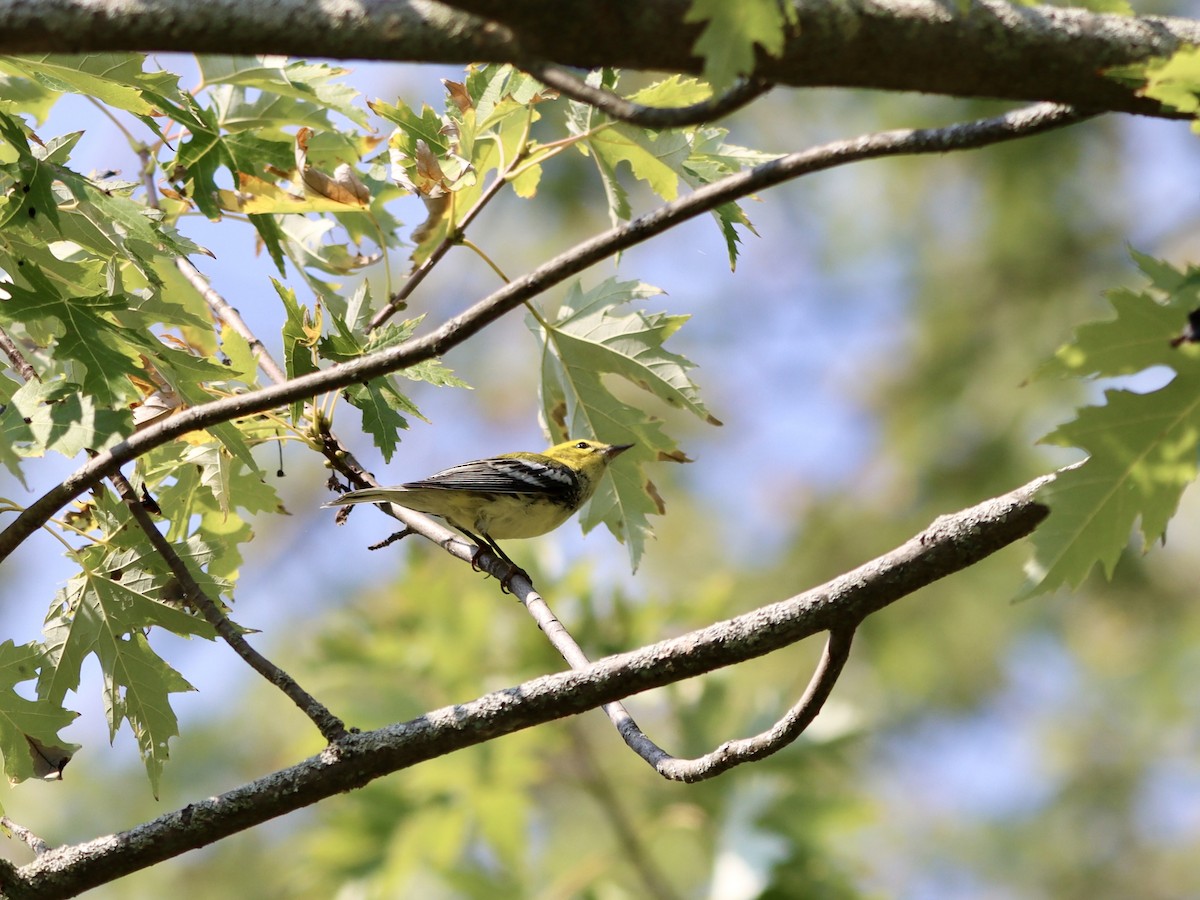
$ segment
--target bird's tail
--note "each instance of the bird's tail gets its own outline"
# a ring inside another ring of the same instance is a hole
[[[397,499],[397,495],[402,492],[392,488],[366,488],[345,493],[335,500],[323,504],[321,508],[334,508],[343,506],[363,503],[386,502],[393,502]]]

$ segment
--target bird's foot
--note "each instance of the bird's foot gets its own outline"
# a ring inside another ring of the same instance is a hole
[[[501,588],[503,593],[512,593],[510,586],[512,579],[519,576],[533,583],[528,572],[514,563],[506,557],[502,557],[503,561],[509,564],[509,570],[500,580]],[[477,548],[471,559],[471,566],[474,571],[483,571],[485,575],[490,575],[479,564],[479,557],[485,552],[489,552],[491,548]]]
[[[502,593],[512,593],[510,586],[512,579],[518,577],[522,577],[532,585],[532,581],[529,573],[522,568],[510,562],[510,567],[509,571],[501,580],[501,585]]]

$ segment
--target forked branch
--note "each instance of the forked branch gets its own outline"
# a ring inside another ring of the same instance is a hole
[[[937,520],[899,548],[826,584],[771,605],[639,650],[606,658],[584,668],[546,676],[371,732],[348,735],[316,756],[228,792],[194,803],[125,832],[49,851],[18,871],[19,881],[8,880],[11,893],[49,897],[75,894],[141,869],[420,762],[645,691],[761,656],[826,630],[839,642],[864,618],[917,589],[970,566],[1031,532],[1048,514],[1034,494],[1055,476],[1050,474],[997,498]],[[819,677],[808,693],[815,699],[829,679]],[[831,669],[838,654],[830,644]],[[803,701],[795,719],[806,716]]]

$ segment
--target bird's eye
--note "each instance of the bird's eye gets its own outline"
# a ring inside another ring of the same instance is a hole
[[[575,448],[581,450],[588,449],[589,445],[586,441],[581,441],[575,444]]]

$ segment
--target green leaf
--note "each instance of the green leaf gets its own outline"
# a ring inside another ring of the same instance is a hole
[[[60,212],[63,218],[61,235],[106,260],[115,254],[137,265],[148,281],[155,282],[152,266],[154,260],[209,252],[158,220],[160,214],[130,199],[132,184],[98,184],[61,167],[55,170],[55,177],[70,192]]]
[[[232,508],[231,501],[230,481],[238,463],[220,447],[212,444],[190,447],[180,459],[181,463],[197,466],[201,473],[200,478],[201,484],[211,490],[221,512],[227,515]]]
[[[404,414],[423,417],[416,406],[396,385],[392,375],[348,387],[342,392],[346,399],[361,411],[363,429],[372,436],[385,461],[390,461],[399,443],[398,432],[409,428]],[[384,348],[399,345],[410,338],[421,319],[417,318],[398,323],[389,323],[377,329],[364,341],[343,317],[331,312],[329,317],[334,326],[334,333],[321,338],[318,348],[321,357],[336,362],[345,362]],[[428,360],[395,373],[412,380],[425,382],[440,386],[466,386],[437,360]],[[370,307],[370,293],[365,281],[357,292],[348,311],[360,319]]]
[[[371,110],[397,126],[397,130],[388,141],[409,156],[415,155],[417,141],[422,140],[439,157],[449,152],[450,146],[443,129],[445,122],[429,105],[423,105],[419,114],[401,100],[395,106],[377,99],[368,104]]]
[[[682,177],[693,188],[706,185],[735,172],[776,159],[780,156],[725,143],[724,138],[729,133],[727,129],[707,126],[696,129],[692,137],[691,151],[682,165]],[[737,227],[742,227],[755,234],[754,226],[741,207],[735,203],[726,203],[716,208],[712,213],[720,228],[726,244],[731,270],[735,268],[740,237]]]
[[[99,452],[113,446],[134,430],[128,410],[99,409],[91,397],[80,391],[77,385],[59,379],[51,381],[31,381],[17,390],[0,416],[0,441],[16,457],[40,457],[50,450],[71,459],[86,450]],[[0,451],[0,459],[9,459]]]
[[[1081,377],[1131,375],[1156,366],[1169,366],[1176,374],[1166,386],[1143,394],[1123,389],[1105,391],[1105,405],[1081,408],[1076,417],[1043,439],[1047,443],[1079,448],[1090,454],[1084,463],[1064,471],[1038,495],[1052,509],[1049,517],[1033,534],[1034,557],[1028,566],[1027,596],[1066,585],[1076,587],[1098,562],[1109,577],[1139,519],[1143,549],[1163,538],[1185,487],[1195,479],[1200,441],[1200,347],[1192,342],[1173,347],[1200,295],[1200,272],[1181,273],[1166,265],[1144,257],[1138,261],[1154,280],[1149,290],[1140,293],[1124,290],[1111,291],[1109,298],[1118,315],[1114,319],[1084,325],[1040,372]]]
[[[254,385],[257,381],[258,361],[248,340],[240,333],[227,324],[222,324],[220,338],[221,348],[228,362],[229,374],[248,385]]]
[[[632,216],[627,192],[620,182],[621,163],[627,163],[632,174],[663,199],[670,200],[678,196],[680,179],[693,188],[704,186],[739,170],[778,158],[778,154],[770,154],[724,143],[728,130],[711,126],[661,131],[645,130],[612,121],[583,104],[572,104],[566,117],[571,134],[588,136],[578,145],[581,152],[592,155],[608,199],[610,218],[615,224]],[[633,93],[629,99],[651,106],[670,107],[705,101],[713,93],[708,83],[675,75]],[[739,205],[728,202],[712,212],[725,241],[732,269],[735,265],[740,240],[739,227],[755,232],[749,219]],[[587,82],[614,91],[617,79],[614,73],[591,73]]]
[[[128,549],[94,545],[74,554],[82,569],[58,594],[44,626],[46,661],[39,672],[38,693],[44,701],[60,705],[67,691],[77,689],[82,662],[94,654],[103,673],[110,734],[115,734],[122,721],[128,721],[136,737],[155,794],[170,739],[178,733],[177,722],[169,704],[168,694],[192,689],[182,677],[158,657],[150,647],[143,631],[157,625],[185,635],[213,637],[212,627],[202,619],[183,612],[178,606],[164,601],[164,564],[154,554],[131,555]],[[127,511],[106,494],[99,501],[102,520],[132,526]],[[147,565],[156,566],[160,571],[145,571]]]
[[[1169,353],[1170,340],[1181,332],[1189,304],[1196,306],[1200,301],[1196,296],[1200,283],[1199,279],[1175,295],[1175,301],[1169,304],[1159,303],[1148,294],[1122,289],[1110,291],[1107,297],[1117,314],[1115,318],[1083,325],[1077,331],[1075,339],[1059,348],[1054,357],[1039,369],[1037,376],[1113,377],[1130,374],[1171,361],[1180,354]]]
[[[12,191],[1,224],[8,226],[21,221],[21,217],[32,220],[41,214],[56,230],[59,226],[58,211],[58,200],[54,191],[55,167],[32,153],[29,133],[22,120],[0,113],[0,136],[16,157],[16,165],[5,167],[12,183],[5,185],[6,193]]]
[[[286,316],[282,334],[285,369],[288,380],[318,371],[313,349],[320,336],[320,325],[313,322],[306,308],[299,304],[293,290],[272,279],[277,293],[283,303]],[[304,401],[296,401],[291,404],[291,416],[293,423],[299,423],[303,417]]]
[[[703,419],[711,419],[699,396],[699,390],[685,372],[694,365],[681,356],[666,351],[662,346],[690,317],[633,311],[622,314],[617,309],[624,304],[659,294],[660,290],[645,284],[608,279],[590,291],[583,291],[578,282],[571,285],[554,321],[550,336],[561,358],[573,366],[620,375],[629,382],[653,394],[671,406],[688,410]]]
[[[607,170],[615,172],[621,162],[627,163],[636,178],[646,183],[655,194],[667,202],[678,197],[678,168],[687,157],[688,149],[686,139],[676,131],[653,135],[640,129],[619,125],[598,132],[587,143],[588,147]]]
[[[1169,57],[1155,59],[1129,66],[1115,67],[1106,71],[1107,75],[1118,80],[1139,85],[1138,93],[1181,112],[1193,113],[1200,109],[1200,47],[1184,46]]]
[[[0,75],[0,109],[11,115],[28,114],[33,116],[38,125],[44,124],[52,107],[61,95],[28,78]],[[4,66],[0,62],[0,70]]]
[[[686,23],[707,23],[693,49],[704,61],[704,77],[717,88],[726,88],[738,77],[752,74],[755,67],[755,49],[756,45],[769,55],[778,57],[784,49],[785,25],[795,22],[796,14],[790,3],[773,0],[740,0],[734,4],[727,0],[694,0],[685,18]]]
[[[205,85],[233,85],[254,90],[257,96],[253,104],[241,108],[239,116],[250,119],[241,123],[242,128],[256,128],[283,123],[309,126],[315,128],[330,127],[326,111],[336,111],[365,129],[369,125],[365,112],[356,102],[360,95],[354,88],[340,80],[349,70],[327,64],[302,61],[287,62],[286,57],[250,57],[204,56],[197,59]],[[231,130],[237,130],[235,116],[231,114],[222,117],[223,125]]]
[[[32,289],[9,282],[0,287],[0,295],[7,293],[9,299],[0,301],[0,321],[29,323],[47,319],[57,320],[56,347],[58,356],[83,364],[81,383],[85,391],[103,405],[115,405],[137,393],[127,376],[142,376],[137,345],[131,340],[132,335],[114,321],[113,314],[127,308],[126,300],[119,296],[69,297],[64,294],[31,263],[20,269],[21,277],[31,285]]]
[[[169,701],[169,694],[195,690],[190,684],[155,653],[142,633],[134,632],[116,637],[106,646],[112,658],[104,669],[105,703],[110,725],[110,735],[114,736],[121,722],[128,721],[136,739],[147,773],[153,794],[157,799],[162,770],[169,757],[169,740],[179,734],[178,722]]]
[[[690,106],[708,100],[713,94],[712,86],[708,82],[695,78],[675,74],[651,84],[630,95],[628,99],[640,104],[656,107],[671,108]]]
[[[45,660],[42,648],[34,642],[17,647],[12,640],[5,640],[0,646],[0,753],[4,757],[4,773],[13,783],[39,775],[33,740],[44,746],[59,746],[69,756],[78,746],[64,743],[57,733],[75,719],[77,714],[44,699],[30,700],[15,692],[15,685],[35,679]]]
[[[1076,588],[1097,562],[1110,578],[1117,560],[1127,545],[1135,522],[1140,516],[1144,550],[1152,542],[1164,537],[1168,521],[1175,514],[1183,489],[1196,478],[1196,455],[1200,440],[1200,365],[1160,390],[1145,395],[1124,391],[1106,391],[1106,406],[1084,408],[1073,422],[1067,423],[1046,438],[1046,442],[1082,448],[1091,454],[1083,465],[1063,472],[1037,496],[1051,507],[1050,517],[1033,533],[1034,559],[1027,569],[1030,583],[1027,595],[1052,590],[1063,584]]]
[[[251,539],[253,535],[249,525],[235,512],[288,514],[274,489],[265,481],[261,473],[239,465],[230,465],[210,454],[196,452],[193,465],[180,465],[179,451],[163,447],[139,460],[139,472],[171,521],[166,535],[184,559],[194,558],[206,568],[216,591],[228,596],[243,560],[238,545]],[[207,583],[197,575],[203,587]]]
[[[187,128],[188,137],[181,143],[171,168],[172,172],[181,172],[190,182],[186,193],[207,217],[214,220],[220,219],[222,212],[217,200],[218,187],[215,174],[222,168],[237,171],[232,152],[222,137],[219,123],[213,110],[206,109],[188,94],[181,106],[171,111],[173,117]]]
[[[159,605],[154,608],[155,624],[183,637],[197,636],[211,640],[216,638],[215,629],[197,612],[193,612],[181,605],[186,598],[182,586],[165,561],[138,531],[121,528],[127,520],[123,507],[119,507],[121,516],[114,518],[115,530],[108,531],[112,552],[104,563],[120,575],[120,581],[127,590],[156,601]],[[194,581],[209,598],[220,604],[220,597],[230,591],[231,583],[204,570],[216,560],[215,550],[194,534],[185,542],[171,541],[172,550],[186,565]]]
[[[362,429],[372,436],[375,444],[380,450],[385,462],[389,462],[399,444],[398,435],[399,431],[408,429],[408,422],[395,408],[389,400],[389,395],[394,398],[399,392],[386,390],[388,383],[377,380],[362,384],[352,386],[345,391],[346,399],[362,412]]]
[[[177,75],[167,72],[143,72],[145,56],[134,53],[91,53],[82,55],[52,54],[40,56],[0,57],[0,69],[34,80],[45,88],[60,93],[78,93],[94,98],[105,105],[134,113],[150,124],[152,115],[158,111],[163,98],[177,99],[180,94]]]
[[[580,517],[585,532],[603,521],[617,538],[627,543],[633,568],[637,566],[650,533],[647,516],[664,512],[655,488],[641,473],[642,465],[657,460],[687,461],[655,418],[615,397],[603,377],[614,375],[650,393],[671,407],[685,409],[712,424],[721,424],[709,414],[686,373],[692,363],[664,349],[663,343],[686,322],[686,317],[619,310],[624,303],[658,294],[658,289],[643,284],[610,279],[588,292],[573,284],[556,316],[549,320],[531,316],[526,323],[544,343],[541,392],[544,422],[554,441],[590,435],[607,442],[635,444],[608,473]]]
[[[9,272],[33,260],[56,279],[66,294],[116,293],[119,286],[113,283],[126,265],[136,268],[141,283],[150,287],[158,283],[155,263],[161,259],[205,251],[161,222],[160,213],[130,199],[135,183],[111,181],[98,182],[78,175],[64,165],[80,133],[54,139],[44,145],[28,133],[21,122],[0,113],[0,136],[16,157],[16,162],[0,165],[0,187],[6,198],[0,205],[0,219],[5,224],[6,242],[0,252],[7,259]]]
[[[238,425],[230,422],[222,422],[209,425],[205,430],[218,439],[228,453],[241,462],[251,471],[257,471],[258,467],[246,439]],[[182,379],[175,387],[187,406],[198,406],[215,399],[201,385]]]

